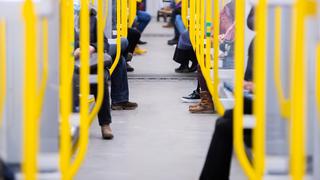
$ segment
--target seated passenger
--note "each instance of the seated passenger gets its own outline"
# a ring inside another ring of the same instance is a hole
[[[136,22],[135,22],[137,30],[142,34],[144,31],[146,27],[147,27],[151,20],[151,15],[145,11],[139,10],[138,8],[137,13]],[[146,42],[139,40],[139,44],[146,44]],[[137,5],[138,6],[139,2]]]
[[[125,57],[121,56],[118,64],[113,73],[111,77],[111,87],[112,109],[115,110],[131,110],[137,107],[136,103],[129,102],[129,95],[128,80],[126,68],[126,64]],[[106,76],[104,84],[105,84],[102,106],[98,113],[99,125],[101,126],[102,134],[103,139],[112,139],[113,137],[112,131],[110,126],[111,122],[110,105],[108,88],[107,81],[107,76],[108,74],[106,69]],[[92,8],[90,8],[90,58],[97,57],[92,55],[96,53],[97,47],[97,26],[96,11]],[[74,54],[76,61],[81,61],[80,46],[80,23],[79,19],[80,5],[79,3],[75,2],[74,6],[75,8],[75,47]],[[109,53],[114,59],[116,55],[116,47],[115,43],[110,46],[106,37],[104,37],[104,45],[105,53]],[[79,86],[79,74],[76,73],[74,76],[74,84],[75,94],[79,94]],[[97,85],[91,85],[89,90],[96,96],[97,94]],[[122,48],[125,49],[127,48],[127,39],[122,44]],[[77,96],[75,96],[75,102],[77,105]],[[109,69],[112,63],[113,62],[109,62]]]
[[[175,6],[172,13],[171,21],[174,26],[174,38],[168,41],[168,45],[176,45],[178,43],[180,35],[179,29],[177,29],[181,26],[177,26],[176,19],[177,15],[180,15],[181,17],[181,1],[177,1],[179,2],[175,3]]]
[[[219,118],[216,122],[215,130],[209,149],[207,156],[200,178],[200,180],[209,180],[218,179],[225,180],[229,179],[231,163],[232,152],[233,146],[233,110],[229,110],[225,112],[223,117]],[[253,75],[253,57],[254,59],[253,50],[254,45],[252,40],[249,49],[249,53],[247,69],[245,73],[245,78],[244,89],[252,92],[254,88],[254,84],[252,83]],[[244,98],[244,114],[252,114],[252,100]],[[252,147],[251,146],[252,137],[251,139],[252,131],[250,130],[244,130],[245,138],[245,142],[248,147]],[[254,18],[254,10],[252,9],[249,15],[247,22],[249,28],[253,30]]]

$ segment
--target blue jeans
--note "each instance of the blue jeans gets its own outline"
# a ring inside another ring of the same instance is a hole
[[[143,32],[151,20],[151,15],[144,11],[142,11],[138,10],[137,12],[137,16],[136,20],[138,25],[137,29],[140,31],[141,34]]]
[[[183,34],[186,30],[187,31],[184,25],[181,15],[176,15],[175,22],[175,26],[179,33],[179,34]]]
[[[121,41],[121,54],[119,62],[114,71],[111,77],[111,96],[112,104],[116,103],[127,102],[129,101],[129,94],[128,79],[127,72],[126,61],[122,54],[126,50],[128,46],[128,40],[123,38]],[[116,49],[116,44],[111,44],[110,46],[109,53],[112,57],[114,61],[116,56],[116,52],[117,48]]]

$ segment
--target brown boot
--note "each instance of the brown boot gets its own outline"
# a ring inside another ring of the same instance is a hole
[[[214,113],[214,107],[212,99],[209,92],[205,91],[202,91],[200,94],[201,99],[200,103],[193,105],[189,106],[189,111],[192,113],[210,113],[208,114]]]
[[[113,139],[114,135],[113,136],[112,130],[110,126],[111,125],[103,125],[102,127],[101,125],[102,138],[106,140],[110,140]]]

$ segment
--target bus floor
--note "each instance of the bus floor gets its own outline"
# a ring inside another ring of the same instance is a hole
[[[147,49],[148,53],[142,56],[135,56],[131,65],[135,68],[135,72],[129,74],[130,100],[137,102],[139,105],[138,109],[131,111],[112,111],[113,121],[112,126],[115,137],[112,141],[105,141],[101,139],[100,129],[97,122],[94,122],[90,130],[90,142],[87,157],[77,177],[79,179],[142,180],[194,180],[198,179],[200,173],[207,153],[217,115],[196,115],[188,113],[188,105],[181,102],[180,97],[189,93],[196,87],[196,78],[195,74],[182,75],[174,73],[174,69],[177,65],[172,60],[172,56],[175,48],[167,45],[166,43],[168,39],[172,38],[173,29],[165,29],[161,28],[161,23],[152,22],[146,30],[142,39],[148,42],[148,44],[140,47]],[[245,179],[236,161],[233,161],[231,179],[241,180]]]

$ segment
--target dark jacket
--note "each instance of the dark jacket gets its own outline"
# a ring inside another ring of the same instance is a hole
[[[90,12],[90,45],[94,47],[97,51],[97,34],[98,30],[97,25],[97,20],[96,16],[97,14],[95,10],[93,9],[91,9]],[[76,49],[80,47],[80,34],[75,31],[75,39],[74,48]],[[104,49],[106,53],[107,51],[108,53],[110,44],[109,46],[108,40],[104,34]]]
[[[245,75],[245,80],[248,81],[252,81],[253,79],[253,70],[254,52],[254,39],[253,39],[250,44],[248,51],[248,61],[246,70]],[[254,31],[254,16],[255,18],[254,8],[252,8],[247,19],[247,24],[249,28],[250,29]]]

